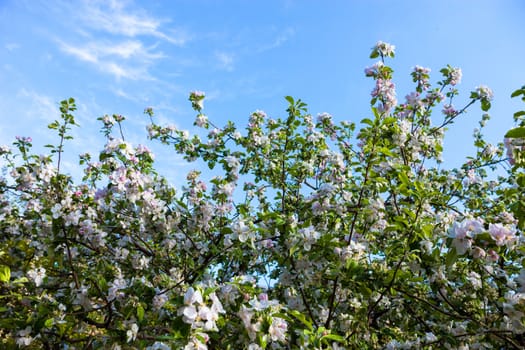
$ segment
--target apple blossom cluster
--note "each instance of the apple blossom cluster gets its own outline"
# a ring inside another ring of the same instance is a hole
[[[493,224],[489,224],[487,230],[482,220],[478,219],[468,219],[461,222],[457,222],[451,227],[449,235],[452,240],[451,244],[457,254],[462,255],[469,251],[476,259],[488,257],[498,262],[499,257],[494,249],[489,249],[487,254],[486,250],[491,244],[499,247],[504,246],[508,249],[512,249],[515,245],[517,241],[516,232],[516,227],[513,225],[504,225],[500,223]],[[487,232],[491,240],[487,242]]]
[[[504,139],[504,143],[506,150],[506,154],[510,164],[512,165],[516,164],[516,158],[518,158],[518,162],[521,161],[521,155],[525,150],[525,143],[523,139],[519,138],[506,138]]]
[[[393,58],[395,54],[395,46],[391,44],[382,41],[378,41],[374,47],[372,48],[372,52],[370,56],[370,58],[374,58],[380,55],[382,59],[389,57]]]
[[[148,147],[127,142],[121,126],[127,118],[118,114],[99,118],[106,141],[98,155],[79,155],[84,177],[78,184],[60,169],[76,107],[72,99],[61,102],[61,119],[49,124],[58,134],[58,146],[51,146],[51,155],[33,155],[31,137],[17,137],[11,146],[0,146],[2,172],[0,176],[0,348],[129,349],[396,349],[522,349],[525,345],[524,193],[525,177],[516,159],[522,154],[521,129],[515,129],[504,146],[487,144],[483,136],[493,95],[489,87],[478,86],[463,107],[455,107],[462,70],[449,65],[441,70],[442,79],[433,84],[429,69],[417,65],[412,71],[413,91],[404,92],[404,102],[398,102],[392,70],[384,60],[394,57],[394,45],[378,41],[370,56],[381,60],[364,71],[373,81],[370,115],[357,125],[325,112],[312,116],[304,102],[288,96],[285,115],[273,117],[258,109],[249,115],[244,129],[229,121],[221,127],[203,113],[205,92],[193,91],[188,98],[196,113],[195,132],[157,124],[153,107],[143,110],[151,122],[147,129],[149,138],[171,147],[188,161],[201,160],[210,170],[196,169],[180,176],[186,183],[176,191],[154,168],[155,157]],[[458,168],[447,169],[441,162],[444,135],[457,119],[479,102],[483,113],[472,142],[477,152]]]
[[[443,75],[445,78],[444,84],[448,84],[453,87],[459,84],[460,84],[462,77],[462,72],[460,68],[454,67],[447,65],[448,66],[440,70],[440,71]]]
[[[493,98],[493,93],[491,89],[486,86],[482,85],[481,85],[477,87],[475,92],[477,95],[481,100],[486,100],[491,101]]]
[[[189,99],[191,103],[192,101],[192,106],[194,109],[199,111],[203,109],[203,105],[205,96],[204,92],[200,91],[191,91]]]

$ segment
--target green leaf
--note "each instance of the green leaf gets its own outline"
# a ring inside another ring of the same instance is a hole
[[[312,323],[313,322],[308,321],[304,315],[300,312],[296,310],[291,310],[290,313],[292,315],[296,318],[303,324],[311,331],[313,330]]]
[[[19,278],[14,280],[12,283],[16,285],[17,284],[21,284],[28,283],[29,281],[27,277],[21,277]]]
[[[525,111],[519,111],[513,114],[514,118],[516,118],[520,116],[525,115]]]
[[[143,320],[144,314],[144,308],[139,304],[136,311],[138,320],[139,320],[139,322]]]
[[[457,252],[455,248],[450,248],[446,257],[446,266],[448,267],[452,266],[455,262],[457,260],[458,256]]]
[[[525,187],[525,174],[521,174],[523,173],[517,175],[517,181],[516,179],[517,184],[521,187]]]
[[[58,129],[59,125],[58,121],[53,121],[55,122],[50,123],[48,126],[49,129]]]
[[[513,98],[523,94],[524,96],[525,94],[525,89],[519,89],[515,91],[511,94],[512,99]]]
[[[294,105],[294,99],[290,96],[285,96],[285,99],[291,104],[289,105]]]
[[[47,319],[44,323],[45,328],[50,328],[52,327],[54,323],[54,319],[52,318],[48,318],[50,319]]]
[[[371,120],[367,118],[366,118],[362,120],[361,121],[362,124],[366,124],[372,126],[374,125],[372,120]]]
[[[481,103],[481,109],[484,111],[488,111],[491,107],[491,103],[487,100],[482,100]]]
[[[289,256],[293,256],[295,252],[297,252],[299,250],[299,246],[296,244],[292,245],[289,249]]]
[[[402,184],[408,186],[410,185],[410,181],[406,173],[402,171],[399,174],[399,178]]]
[[[0,281],[3,282],[8,283],[10,279],[11,275],[10,267],[3,265],[1,266],[0,267]]]
[[[322,340],[326,339],[333,340],[337,342],[343,343],[345,342],[345,338],[342,336],[334,334],[329,334],[324,336],[320,339]]]
[[[267,337],[264,337],[260,335],[258,337],[258,341],[260,345],[263,349],[266,349],[267,345]]]
[[[516,127],[518,128],[514,128],[508,131],[505,135],[506,138],[525,138],[525,127]]]

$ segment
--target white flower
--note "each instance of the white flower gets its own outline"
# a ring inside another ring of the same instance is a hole
[[[153,301],[153,307],[158,310],[158,309],[162,308],[167,301],[168,301],[168,297],[166,293],[162,293],[164,294],[158,294],[154,296]]]
[[[462,70],[459,68],[454,68],[450,70],[450,83],[453,87],[454,86],[460,83],[462,78]]]
[[[260,328],[260,324],[259,322],[255,323],[252,323],[253,312],[250,307],[249,309],[243,305],[242,305],[240,311],[239,309],[238,315],[241,319],[249,336],[252,341],[255,340],[256,334],[259,330]]]
[[[234,234],[236,235],[240,242],[245,242],[253,237],[253,235],[249,226],[245,224],[244,220],[239,220],[233,224],[231,228]]]
[[[190,94],[189,100],[191,101],[194,109],[200,110],[204,107],[203,106],[205,95],[205,93],[201,91],[191,91]]]
[[[238,158],[234,156],[228,156],[226,157],[225,158],[226,163],[227,161],[228,166],[234,170],[238,168],[240,164],[240,162]]]
[[[192,336],[189,342],[184,348],[184,350],[207,350],[208,348],[206,344],[200,341],[202,340],[199,339],[204,339],[205,342],[207,342],[209,338],[209,336],[205,333],[198,333],[196,334],[200,337]]]
[[[156,341],[153,345],[146,348],[146,350],[171,350],[171,347],[161,342]]]
[[[428,343],[437,341],[438,339],[432,332],[428,332],[426,333],[425,334],[425,341]]]
[[[231,183],[226,183],[219,186],[219,188],[218,193],[226,195],[228,197],[230,197],[232,194],[235,188],[235,184]]]
[[[454,238],[452,242],[452,245],[456,251],[457,255],[462,255],[466,253],[471,248],[472,244],[472,240],[469,238]]]
[[[221,313],[225,313],[225,311],[222,304],[218,298],[215,293],[211,293],[209,296],[212,301],[212,309],[214,312]]]
[[[373,49],[379,53],[383,56],[389,56],[394,54],[395,52],[395,46],[385,42],[379,41],[378,41]]]
[[[135,340],[139,329],[137,324],[133,323],[130,327],[130,329],[126,332],[127,338],[127,342],[130,342]]]
[[[195,290],[193,287],[189,287],[187,291],[184,296],[184,304],[189,305],[195,303],[199,304],[203,304],[203,300],[201,292],[199,290]]]
[[[482,85],[481,85],[476,88],[476,92],[480,99],[490,101],[493,99],[493,93],[491,89],[486,86]]]
[[[65,216],[65,225],[68,226],[72,226],[70,225],[77,226],[78,224],[82,213],[80,210],[76,210],[69,213]]]
[[[36,269],[32,269],[27,272],[27,274],[34,282],[37,287],[38,287],[43,284],[43,280],[46,276],[46,269],[41,267],[40,267]]]
[[[146,257],[142,255],[142,256],[135,255],[133,259],[132,260],[132,265],[134,269],[139,270],[143,270],[147,269],[149,265],[149,260],[150,262],[151,258]]]
[[[55,219],[59,218],[62,214],[62,208],[61,204],[58,203],[54,205],[51,210],[53,219]]]
[[[466,278],[471,283],[474,290],[477,290],[481,288],[482,287],[482,283],[481,276],[477,273],[473,271],[469,272]]]
[[[250,301],[250,304],[255,311],[260,311],[265,309],[271,306],[278,305],[278,301],[276,300],[270,300],[268,299],[268,295],[266,293],[263,293],[259,294],[258,299],[254,298]]]
[[[121,292],[121,290],[127,288],[127,284],[125,280],[123,279],[121,275],[120,275],[112,282],[110,282],[108,292],[108,300],[114,300],[114,299],[123,297],[126,293]]]
[[[31,326],[27,326],[24,330],[17,332],[17,336],[16,343],[19,346],[28,346],[33,342],[34,338],[30,336],[31,330],[32,330]]]
[[[194,305],[190,305],[184,307],[179,310],[179,314],[183,314],[183,321],[189,324],[193,324],[198,315],[197,310],[197,309]]]
[[[317,123],[322,123],[326,121],[331,121],[332,117],[329,113],[324,112],[319,114],[318,113],[317,119]]]
[[[214,309],[207,306],[204,306],[200,307],[198,315],[201,320],[205,320],[204,326],[204,330],[208,331],[212,330],[217,331],[216,321],[217,321],[219,317],[218,313]]]
[[[468,185],[478,184],[482,182],[482,179],[477,175],[473,169],[469,170],[467,173],[466,179],[465,177],[462,182],[464,186],[470,186]]]
[[[400,349],[402,345],[399,341],[395,340],[391,340],[386,346],[386,350],[391,350]]]
[[[304,249],[305,251],[309,251],[311,249],[311,245],[317,241],[320,237],[320,233],[318,231],[317,232],[313,226],[308,226],[310,227],[303,228],[299,230],[299,233],[304,240]]]
[[[278,317],[273,318],[273,319],[268,331],[272,341],[284,341],[286,338],[287,324],[285,320]]]
[[[207,116],[203,114],[199,114],[196,118],[195,123],[197,126],[202,127],[206,126],[208,122],[208,120]]]
[[[503,312],[515,323],[520,323],[522,318],[525,316],[523,312],[518,308],[521,303],[522,305],[525,300],[525,293],[519,293],[507,292],[505,296],[505,302],[502,303],[503,308]]]
[[[471,248],[472,244],[472,240],[474,236],[484,231],[483,222],[477,219],[470,219],[460,222],[455,222],[453,226],[449,231],[449,237],[453,238],[452,245],[456,250],[457,254],[462,255],[466,253]]]
[[[505,244],[513,244],[516,240],[516,232],[515,228],[509,228],[501,224],[489,224],[489,233],[496,243],[496,245],[501,246]]]
[[[419,246],[420,245],[422,251],[428,254],[430,254],[431,253],[433,248],[433,244],[431,241],[427,240],[423,240],[419,242]]]

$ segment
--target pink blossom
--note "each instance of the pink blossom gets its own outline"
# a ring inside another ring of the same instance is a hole
[[[489,249],[487,258],[491,261],[495,262],[499,260],[499,256],[497,252],[492,249]]]
[[[285,341],[286,337],[287,328],[288,326],[285,320],[278,317],[274,317],[268,331],[271,339],[273,340],[271,341]]]
[[[486,251],[481,248],[477,246],[476,246],[472,248],[472,256],[476,259],[484,259],[486,256]]]
[[[454,86],[460,83],[462,78],[462,72],[460,68],[452,68],[450,71],[449,75],[450,77],[450,85]]]
[[[200,111],[203,107],[204,100],[205,96],[205,93],[201,91],[191,91],[190,94],[189,100],[192,102],[192,106],[195,110]]]
[[[384,66],[384,63],[380,61],[378,62],[377,62],[372,66],[365,68],[365,75],[368,77],[378,77],[380,74],[381,70]]]
[[[208,124],[208,120],[207,116],[203,114],[199,114],[196,118],[195,123],[198,127],[204,127]]]
[[[475,219],[469,219],[462,222],[455,222],[453,226],[449,232],[449,237],[453,238],[452,245],[456,249],[457,254],[462,255],[466,253],[470,249],[472,245],[473,237],[479,233],[483,232],[483,226],[482,222]]]
[[[391,56],[389,57],[393,57],[395,53],[395,46],[391,44],[382,41],[378,41],[372,50],[378,52],[381,56],[386,57]]]
[[[508,243],[513,243],[516,239],[516,235],[515,237],[516,232],[515,228],[510,228],[498,223],[496,224],[489,224],[489,233],[496,243],[496,245],[501,246]]]
[[[493,93],[491,89],[484,85],[481,85],[476,88],[476,92],[478,97],[483,100],[490,101],[493,99]]]
[[[377,79],[376,81],[376,85],[371,94],[373,98],[378,98],[382,103],[381,107],[383,111],[387,111],[394,107],[397,103],[395,88],[395,85],[391,80]]]
[[[448,117],[454,117],[458,112],[454,109],[453,105],[449,104],[445,104],[442,111],[443,114]]]

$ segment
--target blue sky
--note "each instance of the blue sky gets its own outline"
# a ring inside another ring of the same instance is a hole
[[[510,93],[525,84],[523,61],[525,54],[525,3],[521,0],[446,0],[436,1],[414,0],[399,1],[361,0],[330,1],[294,0],[272,1],[210,0],[138,1],[0,0],[0,144],[11,144],[15,135],[32,136],[37,151],[45,153],[44,144],[56,142],[57,138],[45,127],[58,117],[59,100],[74,96],[78,103],[77,122],[83,126],[75,131],[75,140],[67,146],[66,169],[75,174],[77,155],[87,151],[95,153],[104,146],[97,117],[114,113],[126,116],[125,132],[128,140],[149,145],[157,155],[159,167],[174,182],[194,166],[184,164],[170,150],[148,142],[144,128],[148,120],[143,114],[144,107],[153,106],[159,121],[194,131],[192,124],[195,116],[187,99],[190,90],[206,91],[205,113],[219,125],[230,119],[243,126],[252,110],[263,109],[272,117],[283,117],[286,108],[285,95],[291,95],[308,103],[311,114],[329,112],[338,120],[358,121],[370,116],[369,103],[373,82],[364,76],[363,69],[375,62],[368,58],[371,48],[379,39],[396,45],[396,58],[390,62],[395,71],[398,100],[402,102],[411,89],[410,71],[416,65],[432,68],[433,82],[440,78],[439,69],[448,64],[463,69],[460,100],[466,101],[470,91],[481,84],[491,87],[495,95],[487,132],[490,141],[497,143],[512,124],[512,113],[522,108],[519,101],[510,100]],[[475,107],[453,126],[446,139],[445,161],[452,165],[459,164],[472,149],[470,139],[482,111]]]

